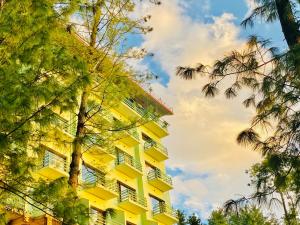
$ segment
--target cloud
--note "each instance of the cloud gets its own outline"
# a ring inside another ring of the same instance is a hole
[[[205,23],[193,20],[185,11],[187,7],[182,7],[183,0],[164,0],[162,6],[155,7],[143,2],[139,9],[140,15],[151,14],[152,18],[150,24],[155,30],[144,37],[143,47],[155,54],[154,59],[170,77],[170,82],[165,87],[158,83],[153,84],[154,92],[160,96],[173,107],[175,115],[167,119],[171,124],[170,135],[164,142],[169,150],[170,158],[168,166],[181,172],[174,176],[174,190],[172,194],[176,206],[180,206],[192,211],[200,211],[202,217],[207,217],[212,209],[221,205],[228,199],[249,192],[246,186],[248,179],[244,172],[259,158],[257,154],[239,147],[235,141],[237,134],[246,127],[253,112],[243,109],[240,98],[229,101],[220,96],[214,99],[205,99],[200,92],[206,79],[199,79],[192,81],[184,81],[174,75],[176,67],[180,65],[194,65],[199,62],[210,64],[229,50],[241,48],[243,41],[239,39],[239,28],[233,23],[235,18],[232,14],[226,13],[214,18],[211,23]]]
[[[254,1],[256,0],[245,0],[245,2],[248,8],[248,11],[245,16],[246,17],[250,16],[250,15],[254,9],[258,6],[256,2]]]

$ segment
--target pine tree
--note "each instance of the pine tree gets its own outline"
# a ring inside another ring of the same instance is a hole
[[[46,131],[55,120],[51,107],[55,107],[62,111],[69,110],[75,107],[77,103],[76,97],[80,88],[85,82],[87,72],[85,62],[68,47],[68,43],[75,42],[75,38],[69,36],[61,22],[67,19],[74,12],[76,4],[72,3],[59,8],[63,1],[33,1],[29,0],[19,1],[10,0],[1,2],[0,15],[0,40],[1,58],[0,69],[1,73],[0,84],[1,89],[0,108],[0,159],[1,163],[0,178],[0,202],[2,206],[24,202],[54,216],[56,210],[47,202],[39,201],[43,196],[35,197],[34,192],[42,188],[44,182],[34,180],[31,174],[39,165],[37,158],[44,152],[35,144],[45,135]],[[1,214],[1,223],[5,221],[5,214]],[[65,196],[61,196],[61,201],[66,200]],[[68,189],[68,195],[73,193]]]
[[[287,51],[279,51],[277,47],[273,47],[270,41],[259,38],[254,35],[249,38],[246,49],[242,51],[234,51],[214,63],[212,69],[201,64],[195,67],[178,67],[177,74],[185,79],[193,79],[197,73],[209,77],[210,82],[202,88],[206,97],[213,97],[218,94],[220,85],[227,81],[232,84],[223,92],[227,98],[235,98],[243,88],[250,88],[253,92],[243,101],[244,107],[255,107],[256,113],[250,126],[238,135],[237,140],[239,144],[250,146],[255,150],[260,152],[263,158],[263,162],[255,166],[256,171],[253,175],[255,192],[249,197],[228,201],[226,206],[236,209],[236,205],[242,205],[255,199],[260,203],[269,203],[275,198],[279,198],[283,202],[291,198],[293,203],[299,202],[299,195],[300,186],[298,175],[300,171],[299,162],[299,110],[298,106],[299,100],[299,86],[300,62],[299,43],[300,37],[298,13],[299,1],[281,0],[256,0],[257,6],[249,17],[241,23],[245,27],[254,25],[254,20],[258,17],[269,23],[279,20],[288,47]],[[285,219],[287,224],[291,224],[292,220],[289,215],[293,215],[293,219],[297,219],[299,207],[295,203],[289,207],[285,204],[281,204],[284,210]],[[256,130],[263,129],[270,131],[268,138],[262,139]]]
[[[197,214],[192,214],[192,215],[188,217],[187,221],[189,225],[203,225],[200,218],[197,216],[195,215]]]
[[[99,139],[93,144],[99,144],[104,148],[112,148],[113,139],[120,139],[125,130],[129,130],[144,123],[143,119],[125,124],[119,121],[114,121],[113,127],[105,126],[99,119],[99,115],[104,115],[108,113],[110,109],[117,106],[120,102],[126,98],[133,97],[134,92],[133,90],[134,82],[130,81],[140,82],[128,68],[126,68],[124,60],[129,57],[134,58],[138,58],[143,57],[144,53],[143,51],[130,54],[130,48],[126,48],[124,41],[129,34],[133,32],[148,32],[149,28],[143,26],[146,18],[134,20],[130,18],[130,14],[134,9],[135,5],[134,1],[123,0],[113,1],[108,1],[99,0],[97,1],[84,1],[76,16],[79,22],[71,23],[75,27],[74,31],[81,35],[87,47],[86,57],[88,66],[89,76],[89,84],[85,86],[80,96],[80,101],[77,116],[76,133],[73,145],[72,161],[70,165],[69,180],[69,184],[76,190],[78,183],[78,178],[81,159],[83,152],[83,146],[90,136],[96,135]],[[122,43],[123,48],[122,51],[118,49]],[[88,33],[88,36],[83,34]]]
[[[186,217],[185,212],[181,210],[177,210],[178,223],[176,224],[181,225],[185,225],[186,223]]]

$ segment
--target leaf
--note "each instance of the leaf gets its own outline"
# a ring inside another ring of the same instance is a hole
[[[202,89],[202,91],[205,95],[205,97],[215,97],[215,95],[220,91],[215,87],[217,86],[213,83],[209,83],[209,84],[204,85]]]
[[[236,90],[232,87],[229,88],[225,90],[225,94],[226,98],[231,99],[229,98],[233,98],[237,96],[237,94]]]
[[[177,66],[176,75],[186,80],[191,80],[195,78],[195,75],[197,71],[195,68],[189,67],[180,67],[182,66],[178,67]]]
[[[253,94],[252,96],[243,101],[243,105],[247,108],[251,106],[255,106],[255,97]]]
[[[249,128],[250,129],[247,129],[243,131],[238,135],[237,140],[238,144],[245,145],[245,146],[250,145],[252,145],[258,142],[259,140],[259,136],[253,129]]]

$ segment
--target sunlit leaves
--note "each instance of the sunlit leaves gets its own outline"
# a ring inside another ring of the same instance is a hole
[[[213,211],[209,219],[208,220],[208,225],[241,225],[245,224],[250,225],[277,225],[279,224],[276,219],[266,217],[258,207],[252,206],[247,206],[243,205],[239,207],[237,207],[238,202],[235,202],[231,200],[226,203],[225,211],[221,210],[217,210]]]

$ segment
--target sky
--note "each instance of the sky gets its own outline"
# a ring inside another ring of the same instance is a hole
[[[159,80],[152,84],[153,93],[161,97],[165,103],[174,109],[174,115],[164,118],[171,124],[169,129],[170,135],[162,141],[168,149],[170,158],[167,162],[167,172],[173,176],[174,189],[171,193],[171,197],[174,207],[182,209],[189,213],[196,212],[202,219],[207,219],[212,210],[222,206],[226,200],[239,197],[251,193],[251,189],[247,186],[249,178],[245,171],[251,167],[254,163],[259,161],[259,154],[237,145],[235,140],[239,132],[247,127],[253,113],[250,109],[245,109],[242,105],[243,95],[233,100],[226,100],[222,94],[213,99],[206,99],[201,92],[205,79],[201,78],[191,81],[182,80],[175,76],[175,71],[177,66],[195,65],[197,63],[212,64],[214,60],[221,57],[232,50],[241,48],[250,34],[255,34],[272,40],[274,45],[285,48],[284,40],[278,24],[266,24],[259,20],[253,29],[244,30],[239,24],[250,12],[255,5],[251,0],[161,0],[162,4],[158,6],[151,5],[148,1],[142,1],[138,7],[137,15],[152,15],[149,25],[154,28],[151,33],[133,40],[135,45],[145,48],[155,56],[133,65],[139,69],[149,70],[159,76]]]

